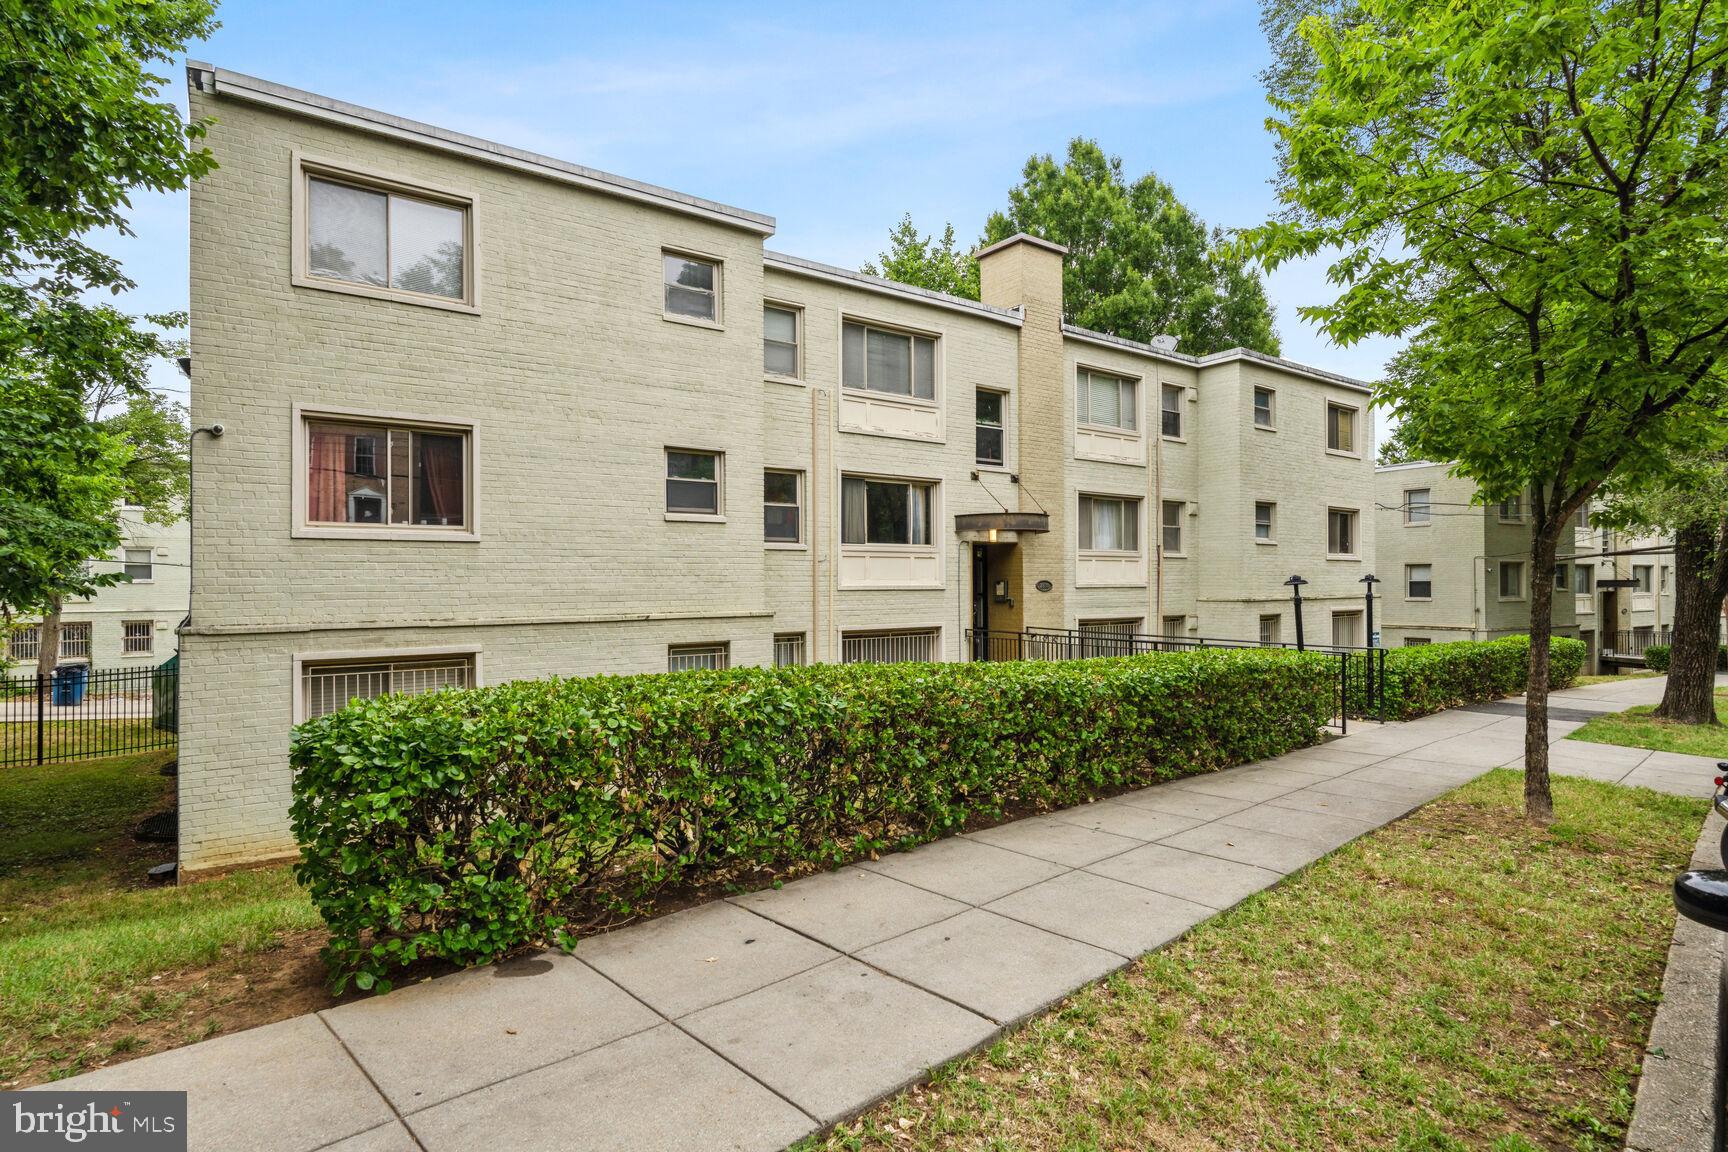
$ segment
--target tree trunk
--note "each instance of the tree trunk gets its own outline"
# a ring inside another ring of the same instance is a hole
[[[1700,521],[1682,526],[1675,532],[1675,610],[1668,676],[1663,698],[1654,715],[1689,724],[1718,725],[1714,700],[1714,684],[1719,642],[1719,625],[1724,596],[1728,589],[1728,520],[1718,525]]]
[[[62,602],[57,596],[51,603],[40,624],[37,664],[37,675],[44,677],[51,676],[57,666],[60,643]]]
[[[1528,671],[1526,693],[1525,788],[1526,816],[1544,825],[1552,820],[1553,806],[1548,764],[1548,705],[1552,627],[1553,584],[1558,532],[1552,525],[1565,526],[1570,521],[1556,521],[1539,513],[1532,534]]]

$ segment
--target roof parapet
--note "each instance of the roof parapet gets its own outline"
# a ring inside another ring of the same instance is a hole
[[[779,252],[765,249],[763,254],[765,268],[827,281],[970,314],[1017,327],[1023,325],[1023,314],[1017,309],[1011,309],[985,304],[966,298],[893,281]]]

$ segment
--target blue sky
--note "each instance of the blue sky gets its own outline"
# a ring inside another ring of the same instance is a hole
[[[719,3],[541,4],[230,2],[218,11],[223,26],[191,55],[228,68],[774,215],[780,224],[772,248],[851,268],[877,255],[891,226],[907,210],[926,232],[950,222],[970,244],[1033,153],[1060,152],[1073,135],[1093,136],[1135,176],[1153,169],[1208,223],[1243,228],[1272,212],[1273,152],[1258,73],[1267,58],[1253,2],[1086,4],[781,5],[771,10]],[[135,312],[186,307],[186,196],[136,197],[132,238],[104,237],[140,285],[126,303]],[[1330,299],[1323,261],[1281,269],[1268,279],[1286,356],[1372,380],[1396,346],[1384,340],[1338,348],[1296,317],[1296,307]],[[156,381],[183,396],[183,382],[164,370]],[[184,103],[183,76],[175,74],[174,96]]]

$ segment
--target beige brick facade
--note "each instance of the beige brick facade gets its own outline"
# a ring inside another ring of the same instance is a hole
[[[286,751],[305,663],[432,653],[471,657],[476,681],[666,669],[669,645],[725,644],[732,665],[771,663],[775,636],[801,635],[807,660],[841,660],[847,634],[928,629],[941,659],[964,659],[976,611],[997,631],[1116,619],[1153,633],[1178,616],[1185,634],[1253,639],[1267,614],[1293,639],[1285,577],[1305,576],[1309,640],[1330,642],[1332,613],[1360,608],[1359,578],[1373,552],[1371,437],[1364,386],[1299,365],[1240,352],[1198,358],[1063,327],[1060,251],[1027,237],[982,254],[984,304],[943,297],[765,250],[772,220],[193,64],[191,114],[217,118],[209,142],[221,167],[192,189],[192,305],[194,424],[223,423],[226,435],[200,444],[196,465],[197,590],[182,647],[181,858],[188,871],[290,852]],[[470,435],[470,526],[461,532],[314,529],[305,521],[303,417],[322,413],[462,429]],[[335,286],[304,276],[303,173],[312,169],[467,203],[470,298],[451,305]],[[934,398],[902,400],[842,387],[843,323],[934,342]],[[929,545],[844,544],[843,477],[932,485]],[[696,518],[666,514],[667,449],[722,453],[720,515]],[[669,320],[663,303],[662,252],[694,255],[718,265],[717,323]],[[1118,436],[1084,431],[1076,419],[1076,378],[1083,368],[1135,381],[1136,427]],[[1139,500],[1137,552],[1081,553],[1078,526],[1081,496]],[[764,543],[763,469],[799,473],[802,534],[797,544]],[[799,371],[790,377],[764,371],[764,302],[797,312]],[[1004,461],[976,463],[974,406],[980,389],[1004,394]],[[1326,403],[1359,409],[1352,454],[1326,451]],[[1326,511],[1359,510],[1352,557],[1328,557]],[[1046,513],[1048,532],[963,528],[955,517]],[[1183,501],[1181,556],[1160,554],[1160,500]],[[1183,436],[1159,436],[1163,385],[1182,388]],[[1277,540],[1255,542],[1254,501],[1278,503]],[[1254,425],[1254,387],[1277,391],[1276,430]]]

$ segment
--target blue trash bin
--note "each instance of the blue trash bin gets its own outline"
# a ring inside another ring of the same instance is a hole
[[[82,703],[86,691],[88,668],[82,665],[69,665],[56,668],[52,680],[52,703],[57,706],[76,706]]]

